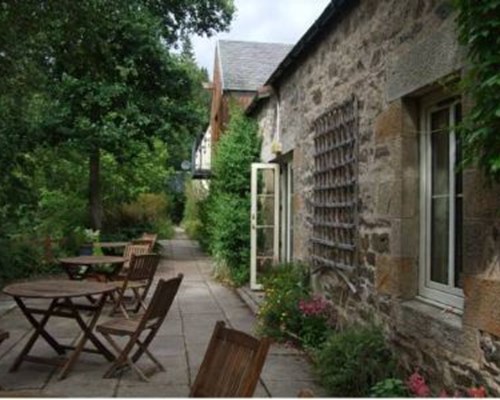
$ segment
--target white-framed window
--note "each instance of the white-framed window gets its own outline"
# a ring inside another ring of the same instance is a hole
[[[420,296],[433,301],[460,309],[463,308],[462,273],[463,256],[462,249],[463,203],[463,190],[461,169],[457,168],[461,157],[461,148],[455,128],[461,119],[461,104],[458,98],[446,98],[433,96],[422,100],[421,107],[420,151],[421,157],[421,198],[420,205],[421,213],[419,287]]]
[[[293,259],[293,232],[294,228],[293,201],[294,192],[293,185],[293,160],[290,159],[282,165],[281,172],[281,204],[280,206],[281,212],[281,262],[291,262]]]

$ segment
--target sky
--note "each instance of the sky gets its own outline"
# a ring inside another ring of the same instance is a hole
[[[236,12],[228,32],[220,33],[210,38],[196,36],[191,38],[197,62],[200,66],[208,69],[210,78],[212,78],[216,39],[221,39],[284,43],[295,44],[323,11],[330,0],[234,0]]]

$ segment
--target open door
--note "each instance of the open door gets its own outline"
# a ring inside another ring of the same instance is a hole
[[[270,268],[279,261],[279,206],[280,202],[279,195],[280,189],[279,184],[280,170],[278,164],[271,164],[253,163],[251,173],[251,273],[250,286],[252,290],[260,290],[262,286],[259,281],[259,275]]]

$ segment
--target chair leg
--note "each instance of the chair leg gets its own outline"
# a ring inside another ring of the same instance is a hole
[[[145,298],[144,291],[142,295],[139,291],[139,288],[133,288],[134,295],[136,303],[136,304],[133,310],[136,314],[138,312],[141,307],[144,311],[147,309],[147,306],[144,300]]]
[[[103,336],[117,352],[118,355],[117,358],[111,366],[105,373],[102,378],[110,378],[120,369],[127,365],[137,373],[140,379],[149,382],[149,380],[142,370],[138,367],[132,359],[128,356],[134,345],[136,343],[139,347],[143,344],[137,340],[132,336],[126,346],[122,350],[120,347],[112,338],[108,333],[102,333]],[[153,358],[155,364],[160,365],[162,372],[164,370],[157,360]],[[143,349],[144,351],[148,353],[148,349]]]
[[[118,297],[116,299],[114,292],[112,295],[113,300],[114,304],[111,310],[109,316],[113,316],[119,309],[123,315],[126,319],[130,319],[130,317],[123,303],[125,295],[125,291],[121,288],[116,291],[120,292],[118,293]]]

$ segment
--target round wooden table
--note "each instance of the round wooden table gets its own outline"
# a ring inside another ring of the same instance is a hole
[[[22,312],[35,329],[32,335],[11,367],[10,371],[16,371],[23,361],[55,365],[62,367],[59,379],[65,378],[82,351],[100,354],[111,361],[116,358],[94,334],[93,330],[102,310],[108,295],[116,289],[116,285],[109,283],[86,281],[64,280],[43,280],[12,284],[3,289],[4,293],[13,297]],[[71,319],[76,321],[82,332],[75,346],[62,344],[44,328],[51,317],[57,317]],[[60,357],[54,359],[28,355],[36,341],[41,335]],[[97,300],[85,304],[72,302],[74,298],[88,298],[92,296],[100,296]],[[44,308],[44,303],[38,301],[34,304],[30,305],[25,302],[29,299],[41,299],[50,300]],[[74,350],[68,358],[60,359],[66,350]],[[87,339],[91,341],[95,348],[84,348]],[[42,316],[36,319],[35,315]],[[83,310],[85,315],[80,314]],[[90,311],[91,317],[87,316]]]
[[[129,242],[123,241],[119,241],[115,242],[98,242],[94,243],[94,246],[97,247],[103,248],[116,249],[125,248]]]
[[[105,281],[118,274],[124,263],[127,259],[120,256],[78,256],[72,257],[60,258],[58,261],[65,270],[69,278],[75,280],[80,280],[92,276],[103,276]],[[101,267],[105,265],[110,265],[113,267],[108,270],[100,268],[98,271],[96,267]]]

